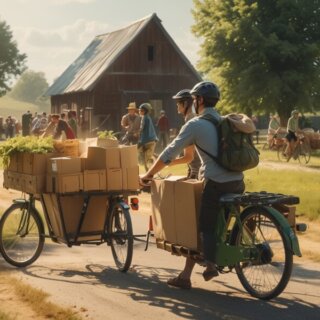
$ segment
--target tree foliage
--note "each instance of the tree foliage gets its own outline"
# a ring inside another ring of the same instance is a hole
[[[11,97],[17,100],[28,102],[40,105],[45,102],[43,95],[48,88],[48,83],[43,72],[35,72],[31,70],[26,70],[22,75],[17,82],[13,88],[10,94]]]
[[[219,85],[222,92],[223,102],[231,109],[250,113],[278,112],[282,120],[286,120],[289,116],[292,109],[298,109],[302,111],[315,110],[320,103],[320,0],[194,0],[194,6],[193,14],[195,21],[192,30],[195,34],[203,39],[200,52],[199,69]]]
[[[9,27],[5,21],[0,21],[0,96],[2,96],[10,89],[9,84],[10,80],[14,77],[20,75],[25,69],[25,62],[27,55],[19,53],[16,42],[13,40],[12,33]]]

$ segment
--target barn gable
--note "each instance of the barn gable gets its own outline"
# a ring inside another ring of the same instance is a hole
[[[155,106],[155,117],[161,109],[166,109],[173,120],[173,126],[178,121],[175,108],[171,110],[170,105],[174,104],[171,98],[174,93],[183,88],[191,87],[197,82],[202,80],[192,65],[163,27],[160,20],[155,13],[145,18],[135,22],[125,28],[101,35],[96,37],[82,53],[62,74],[49,88],[46,94],[51,96],[52,112],[59,112],[63,109],[74,109],[78,111],[83,110],[83,121],[89,121],[89,115],[86,109],[93,108],[93,121],[98,125],[106,116],[111,120],[109,124],[116,130],[119,128],[121,114],[125,113],[125,108],[131,100],[138,103],[149,101]]]

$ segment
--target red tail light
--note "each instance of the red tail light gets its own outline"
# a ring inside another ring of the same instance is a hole
[[[132,210],[138,210],[139,208],[139,199],[135,197],[132,197],[130,200],[130,205]]]

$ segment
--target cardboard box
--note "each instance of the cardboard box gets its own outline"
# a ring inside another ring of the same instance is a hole
[[[135,166],[135,167],[126,168],[122,168],[123,182],[123,190],[136,190],[140,188],[139,181],[139,166]]]
[[[137,145],[133,145],[129,146],[120,146],[121,167],[122,168],[126,168],[138,166],[138,156]]]
[[[102,190],[106,190],[106,170],[85,170],[83,174],[84,178],[84,182],[83,189],[85,191],[91,191],[95,190],[97,191]]]
[[[109,191],[123,190],[122,181],[122,169],[106,169],[106,189]]]
[[[64,242],[66,241],[64,230],[64,227],[69,240],[75,240],[75,236],[77,232],[79,225],[84,202],[84,195],[61,196],[54,194],[44,194],[43,196],[44,202],[52,229],[55,235]],[[108,195],[94,195],[96,196],[91,196],[89,201],[80,232],[78,240],[80,241],[97,240],[101,240],[106,220],[108,207]]]
[[[177,243],[176,230],[176,222],[174,212],[174,194],[175,182],[183,177],[172,176],[170,179],[160,180],[153,180],[151,184],[151,203],[153,224],[154,234],[156,239],[166,240],[172,243]]]
[[[47,173],[52,174],[58,174],[73,173],[77,173],[81,172],[82,166],[81,158],[60,157],[56,158],[49,158],[48,160]]]
[[[203,187],[203,183],[197,180],[191,179],[192,180],[179,181],[175,184],[174,197],[175,200],[174,205],[176,224],[176,231],[177,243],[188,248],[196,250],[201,250],[201,244],[198,230],[199,228],[199,216],[200,212],[201,196]]]
[[[172,176],[164,180],[154,180],[151,186],[152,214],[154,231],[156,239],[165,240],[191,249],[198,250],[201,248],[200,240],[198,230],[198,224],[202,187],[202,182],[195,180],[184,180],[183,177]]]
[[[47,167],[47,159],[53,156],[53,154],[47,154],[27,153],[23,153],[22,158],[23,156],[23,170],[22,170],[24,174],[43,175],[47,174],[46,173]]]
[[[53,202],[58,198],[55,194],[42,194],[43,198],[43,203],[42,201],[43,206],[48,214],[49,224],[51,227],[51,229],[56,237],[60,238],[64,238],[64,234],[61,219],[60,213],[57,201]]]
[[[70,173],[66,174],[51,174],[47,175],[46,186],[46,192],[49,193],[57,193],[78,192],[82,190],[83,190],[83,173]]]
[[[85,163],[86,169],[87,170],[99,170],[109,168],[120,168],[120,152],[119,148],[109,148],[93,147],[89,147],[88,150],[88,155]]]

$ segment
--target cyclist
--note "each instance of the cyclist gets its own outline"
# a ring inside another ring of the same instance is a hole
[[[206,265],[206,269],[203,273],[204,280],[207,281],[219,275],[215,263],[215,247],[216,243],[215,230],[217,218],[220,211],[219,199],[222,194],[229,193],[242,193],[244,190],[243,173],[239,172],[232,172],[223,168],[215,162],[212,158],[197,148],[201,161],[200,178],[204,180],[204,186],[202,194],[199,225],[202,242],[202,249]],[[184,124],[178,135],[166,149],[161,154],[150,169],[141,177],[141,183],[143,184],[151,180],[155,174],[161,170],[178,156],[183,149],[191,145],[198,145],[205,150],[216,156],[218,151],[218,138],[216,128],[208,121],[199,117],[195,117]],[[220,93],[218,87],[212,82],[203,81],[196,84],[190,92],[193,98],[196,113],[200,115],[205,114],[209,114],[218,119],[221,118],[215,107],[220,98]],[[188,289],[192,288],[190,280],[193,266],[186,265],[183,271],[175,278],[169,279],[168,284],[177,287]]]
[[[187,163],[188,169],[187,178],[192,179],[198,179],[199,169],[201,165],[201,161],[195,149],[194,145],[190,145],[184,149],[184,155],[172,161],[169,165],[174,165],[183,163]],[[192,109],[193,103],[193,99],[190,93],[190,89],[183,89],[176,94],[172,98],[176,100],[177,108],[177,112],[182,115],[183,115],[185,122],[189,121],[196,116]]]
[[[291,116],[288,120],[287,125],[287,133],[286,138],[288,142],[287,147],[285,151],[285,157],[286,155],[288,162],[291,157],[294,151],[297,144],[298,139],[297,134],[302,132],[299,127],[299,112],[298,110],[294,110],[291,112]]]

